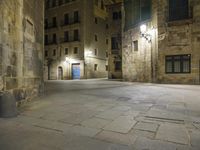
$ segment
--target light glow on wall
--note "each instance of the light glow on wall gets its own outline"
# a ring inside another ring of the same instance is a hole
[[[140,27],[140,29],[141,33],[145,33],[147,30],[147,25],[146,24],[142,24]]]

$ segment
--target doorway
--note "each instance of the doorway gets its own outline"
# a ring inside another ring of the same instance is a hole
[[[80,79],[80,64],[72,64],[72,79]]]
[[[63,71],[62,67],[58,67],[58,80],[63,80]]]

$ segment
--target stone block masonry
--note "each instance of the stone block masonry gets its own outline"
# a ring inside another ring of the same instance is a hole
[[[170,14],[169,9],[175,9],[172,11],[178,11],[179,8],[170,8],[170,5],[167,0],[161,0],[159,1],[153,0],[151,5],[149,5],[151,8],[151,18],[142,20],[133,25],[131,23],[131,16],[138,15],[128,9],[129,5],[126,4],[133,2],[128,0],[124,6],[125,10],[125,26],[123,36],[123,52],[122,56],[123,60],[123,76],[124,80],[132,81],[149,82],[165,83],[188,84],[200,84],[200,41],[199,43],[200,35],[200,27],[199,29],[200,21],[200,0],[188,0],[189,7],[183,5],[183,10],[186,14],[184,17],[182,14],[178,16],[176,13]],[[147,27],[147,32],[151,37],[151,41],[147,42],[140,32],[140,25],[144,23]],[[133,48],[135,47],[134,43],[139,45],[136,45],[137,49]]]
[[[44,1],[38,0],[2,0],[0,3],[0,40],[0,92],[8,92],[12,93],[19,104],[23,101],[29,100],[40,94],[43,90],[43,41],[44,33],[43,29],[44,11]]]

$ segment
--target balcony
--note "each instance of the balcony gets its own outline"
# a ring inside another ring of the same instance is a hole
[[[45,41],[45,45],[54,45],[58,44],[58,42],[53,40],[51,41]]]
[[[50,29],[57,28],[58,27],[56,23],[50,23],[45,25],[45,29]]]
[[[69,39],[65,38],[60,38],[60,43],[69,43],[76,42],[80,42],[80,38]]]
[[[68,21],[62,20],[60,24],[62,26],[60,27],[68,26],[76,24],[79,24],[80,22],[79,18],[78,20]]]

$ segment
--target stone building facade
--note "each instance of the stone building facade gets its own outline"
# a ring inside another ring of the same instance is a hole
[[[123,76],[125,80],[147,82],[170,83],[195,84],[200,84],[200,44],[199,40],[200,32],[199,24],[200,8],[200,0],[185,0],[181,1],[175,0],[148,0],[143,3],[145,1],[137,0],[128,0],[124,2],[125,20],[123,38]]]
[[[105,6],[103,0],[71,0],[67,1],[61,0],[46,0],[45,23],[46,23],[45,28],[45,71],[44,75],[45,79],[54,80],[80,79],[97,78],[103,78],[107,77],[107,60],[106,53],[108,49],[108,44],[105,42],[108,36],[108,32],[106,27],[107,21],[106,23],[107,14]]]
[[[111,79],[122,79],[122,1],[120,2],[121,1],[114,3],[107,6],[108,16],[107,21],[108,19],[109,36],[109,40],[107,41],[109,45],[108,52],[108,78]]]
[[[32,98],[39,95],[43,90],[43,40],[44,36],[43,21],[44,17],[43,16],[44,6],[43,1],[39,0],[1,0],[0,3],[0,66],[0,92],[9,92],[13,94],[17,101],[19,103]]]

